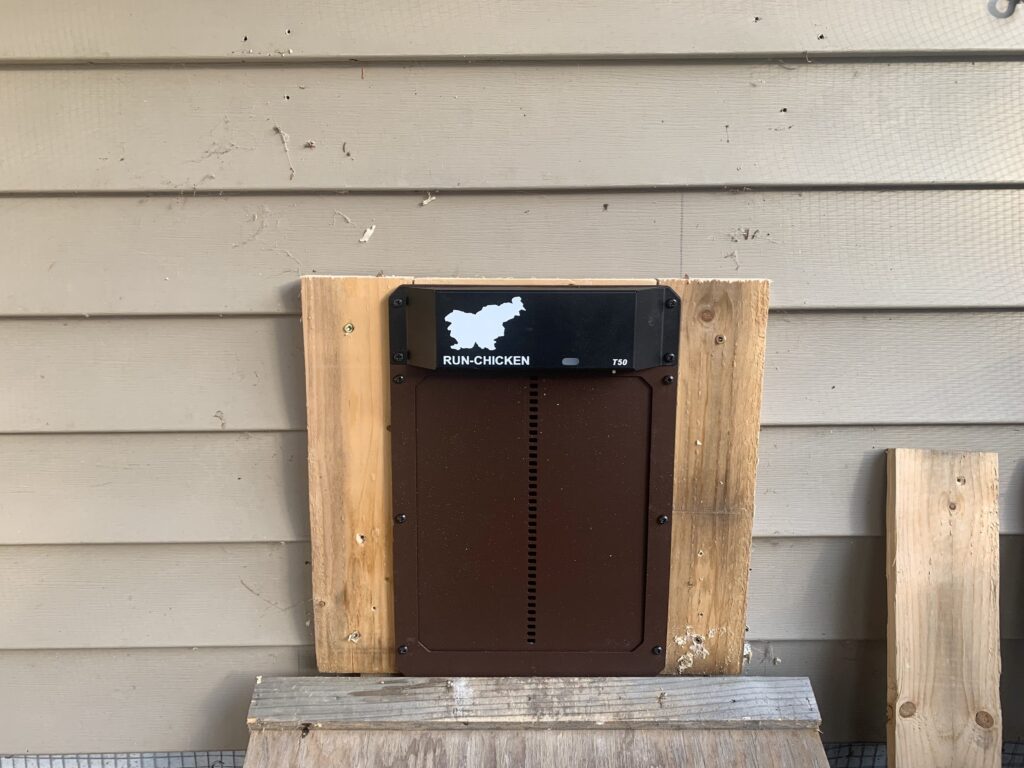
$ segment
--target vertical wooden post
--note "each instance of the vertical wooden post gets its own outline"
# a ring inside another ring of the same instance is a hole
[[[345,277],[302,277],[302,295],[306,372],[314,615],[318,669],[327,672],[394,672],[390,455],[386,301],[390,292],[410,278]]]
[[[942,453],[923,450],[895,449],[888,451],[887,547],[888,605],[888,763],[895,768],[996,768],[1001,764],[1002,724],[1000,711],[998,457],[993,453]]]
[[[736,281],[667,279],[659,281],[677,291],[682,299],[680,370],[676,444],[676,471],[666,672],[677,674],[737,674],[741,672],[745,625],[769,291],[768,281]]]

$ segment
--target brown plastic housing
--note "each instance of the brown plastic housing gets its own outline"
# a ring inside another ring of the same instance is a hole
[[[667,619],[676,387],[674,366],[657,367],[637,372],[499,373],[431,371],[406,365],[393,365],[391,387],[396,639],[398,670],[409,675],[649,675],[662,670]]]

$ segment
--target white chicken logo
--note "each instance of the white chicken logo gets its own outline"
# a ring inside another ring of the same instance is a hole
[[[523,313],[525,308],[521,297],[516,296],[506,303],[487,305],[476,312],[466,312],[455,309],[445,316],[449,332],[454,340],[451,349],[456,350],[477,348],[494,351],[497,340],[505,335],[505,323]]]

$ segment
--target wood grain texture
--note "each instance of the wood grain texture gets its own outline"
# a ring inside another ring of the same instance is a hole
[[[337,278],[308,277],[303,280],[303,322],[305,345],[309,455],[310,522],[313,558],[313,590],[318,668],[322,671],[349,672],[394,672],[390,447],[389,428],[390,423],[386,304],[389,293],[410,278]]]
[[[794,185],[1021,184],[1024,180],[1024,156],[990,140],[992,125],[1013,136],[1024,126],[1024,118],[1012,97],[1024,88],[1024,71],[1013,61],[976,62],[675,64],[628,62],[582,64],[417,65],[165,68],[13,68],[0,72],[0,87],[8,107],[0,113],[0,138],[9,149],[0,168],[0,192],[114,192],[218,190],[387,190]]]
[[[309,548],[307,544],[257,544],[205,545],[145,545],[0,546],[0,577],[4,622],[0,623],[0,649],[189,647],[220,646],[305,645],[311,641],[310,579]]]
[[[1021,307],[1024,303],[1024,216],[1024,190],[989,189],[774,192],[595,191],[547,193],[447,193],[422,206],[423,194],[277,195],[145,197],[0,197],[0,220],[7,247],[0,252],[0,316],[299,313],[299,274],[393,274],[497,277],[514,272],[535,277],[654,277],[663,275],[773,279],[773,309]],[[358,241],[369,224],[377,225],[372,239],[363,245]]]
[[[741,670],[747,607],[747,585],[753,517],[769,287],[766,281],[664,281],[680,295],[682,303],[675,457],[671,575],[670,579],[666,671],[678,674],[738,674]]]
[[[809,6],[799,0],[766,0],[755,7],[727,6],[708,0],[678,4],[644,0],[628,7],[614,0],[592,0],[585,3],[533,0],[484,9],[468,0],[450,1],[441,6],[411,0],[381,4],[365,0],[342,5],[324,0],[303,0],[284,6],[265,0],[251,2],[244,17],[232,17],[199,0],[185,0],[175,5],[109,0],[88,11],[72,0],[59,0],[22,7],[6,0],[0,6],[11,22],[0,31],[0,57],[13,61],[98,60],[186,61],[327,59],[533,57],[760,56],[855,54],[1015,53],[1024,46],[1024,25],[1016,15],[1001,20],[992,16],[983,3],[938,0],[924,16],[906,4],[872,0],[856,4],[825,2]]]
[[[299,675],[315,672],[312,646],[286,647],[53,650],[0,651],[0,670],[6,702],[17,702],[16,706],[5,706],[0,723],[0,741],[6,754],[50,754],[148,751],[245,749],[247,738],[245,717],[255,678],[260,674]]]
[[[1001,764],[1002,720],[1000,707],[998,457],[990,453],[944,453],[913,449],[890,449],[888,453],[887,537],[888,754],[894,767],[995,768]]]
[[[828,768],[818,732],[811,730],[718,730],[695,731],[647,730],[615,731],[511,730],[421,731],[311,731],[303,737],[303,730],[257,731],[251,735],[245,764],[251,768],[327,768],[341,764],[355,768],[370,768],[382,765],[441,765],[456,768],[540,768],[557,765],[596,765],[618,768],[658,765],[683,765],[702,768]]]
[[[309,541],[306,465],[306,436],[300,432],[241,433],[211,432],[207,433],[0,435],[0,540],[0,544],[161,543],[188,542]]]
[[[417,730],[477,728],[500,729],[689,729],[816,729],[821,723],[809,682],[803,678],[770,678],[486,677],[424,678],[362,676],[358,677],[263,677],[256,683],[247,721],[251,730],[301,728],[304,722],[322,730],[411,729]]]

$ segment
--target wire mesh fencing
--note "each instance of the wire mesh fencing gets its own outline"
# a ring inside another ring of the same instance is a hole
[[[113,753],[91,754],[0,756],[0,768],[243,768],[245,751],[206,751],[199,752]],[[830,768],[886,768],[886,746],[879,743],[833,743],[824,745]],[[1002,768],[1024,768],[1024,742],[1005,742],[1003,747]]]
[[[191,752],[178,752],[124,753],[72,754],[60,755],[0,756],[0,768],[242,768],[245,755],[245,751],[203,751]]]

